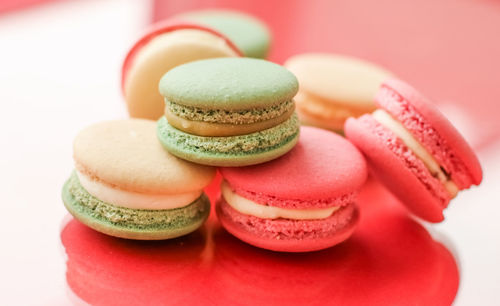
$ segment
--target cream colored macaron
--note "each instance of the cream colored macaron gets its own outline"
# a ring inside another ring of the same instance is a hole
[[[156,125],[154,121],[139,119],[108,121],[92,125],[79,133],[74,141],[73,149],[76,169],[63,188],[63,200],[70,213],[76,218],[90,227],[109,235],[126,238],[147,240],[173,238],[194,231],[205,221],[210,210],[210,204],[202,189],[211,182],[215,174],[214,168],[194,164],[175,157],[164,150],[156,137]]]
[[[158,120],[163,114],[165,105],[162,97],[158,91],[158,84],[161,77],[172,68],[185,63],[197,60],[220,57],[233,57],[242,55],[239,49],[223,35],[211,29],[198,25],[174,22],[169,22],[156,25],[138,40],[129,51],[125,59],[122,69],[122,90],[131,117]]]
[[[307,53],[293,56],[286,61],[285,66],[296,75],[299,82],[299,91],[295,98],[297,112],[302,124],[315,126],[335,131],[342,132],[345,120],[349,117],[356,117],[375,110],[374,97],[381,83],[392,76],[392,73],[381,67],[374,64],[354,57],[323,53]]]

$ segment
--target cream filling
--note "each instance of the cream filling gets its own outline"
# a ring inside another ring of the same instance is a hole
[[[457,186],[443,171],[440,166],[434,158],[412,134],[398,121],[393,118],[390,114],[383,110],[379,109],[372,113],[372,117],[379,123],[386,128],[392,131],[397,137],[401,139],[410,150],[421,160],[432,175],[438,178],[453,199],[460,189]]]
[[[165,209],[172,209],[187,206],[195,200],[201,195],[202,191],[191,192],[189,193],[169,195],[154,195],[144,194],[117,189],[97,181],[93,180],[88,176],[77,171],[77,175],[81,185],[88,193],[102,201],[117,206],[134,209],[158,210]]]
[[[229,205],[240,213],[253,216],[264,219],[275,219],[282,218],[296,220],[301,220],[324,219],[330,217],[330,215],[341,207],[334,207],[319,209],[288,209],[277,207],[262,205],[240,196],[232,191],[227,182],[223,181],[221,185],[221,191],[224,198]]]

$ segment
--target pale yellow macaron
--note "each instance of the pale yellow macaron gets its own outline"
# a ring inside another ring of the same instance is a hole
[[[76,218],[91,228],[110,235],[124,238],[149,240],[173,238],[194,231],[206,220],[210,210],[210,204],[202,189],[209,184],[215,175],[215,169],[191,163],[178,158],[165,151],[156,137],[156,121],[140,119],[128,120],[108,121],[95,124],[81,131],[74,140],[74,152],[75,170],[63,188],[63,201],[69,212]]]
[[[285,62],[285,67],[295,74],[299,82],[299,91],[295,97],[297,113],[302,124],[324,128],[342,133],[345,120],[349,117],[358,117],[363,114],[371,112],[375,109],[374,97],[381,83],[392,76],[391,72],[377,65],[364,60],[348,56],[323,53],[306,53],[291,57]]]
[[[129,51],[124,61],[122,69],[122,91],[131,117],[157,120],[163,115],[165,105],[163,99],[158,90],[158,84],[161,77],[172,68],[185,63],[197,60],[220,57],[233,57],[240,56],[241,52],[228,38],[212,29],[199,25],[175,22],[168,22],[155,25],[138,40]]]

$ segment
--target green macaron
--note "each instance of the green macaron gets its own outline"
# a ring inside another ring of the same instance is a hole
[[[166,152],[158,141],[155,131],[156,127],[155,121],[136,119],[101,122],[88,127],[80,132],[74,140],[73,151],[75,169],[64,185],[62,191],[62,199],[67,210],[82,223],[100,232],[113,236],[130,239],[147,240],[169,239],[187,234],[199,228],[208,217],[210,210],[210,203],[202,189],[209,184],[215,175],[215,169],[182,160]]]
[[[270,32],[265,24],[253,16],[239,12],[227,10],[201,10],[176,16],[182,19],[192,21],[212,28],[227,36],[242,52],[246,57],[261,58],[266,58],[270,47],[271,37]]]
[[[159,210],[132,209],[118,206],[102,201],[88,193],[81,185],[76,173],[73,173],[63,186],[62,199],[67,210],[81,222],[92,228],[109,235],[123,238],[143,240],[152,240],[173,238],[184,235],[193,231],[200,227],[208,217],[210,210],[210,203],[208,199],[204,194],[187,206],[175,209]]]
[[[157,132],[159,140],[169,152],[181,158],[201,164],[216,166],[242,166],[262,163],[276,158],[288,152],[297,143],[299,131],[299,123],[294,112],[295,105],[293,99],[298,89],[298,82],[294,75],[281,66],[264,60],[245,58],[219,58],[193,62],[176,67],[165,74],[160,81],[159,89],[166,102],[165,116],[158,121]]]

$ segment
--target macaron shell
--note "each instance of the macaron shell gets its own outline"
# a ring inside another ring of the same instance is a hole
[[[225,35],[230,39],[241,49],[245,56],[257,58],[265,58],[269,50],[271,38],[270,32],[264,23],[250,15],[235,11],[227,10],[202,10],[182,14],[174,17],[205,25],[217,30]]]
[[[157,36],[162,34],[181,29],[195,29],[211,33],[225,40],[226,44],[233,49],[236,54],[242,55],[241,51],[226,37],[222,34],[215,30],[201,25],[180,20],[166,20],[166,21],[155,23],[141,35],[141,38],[135,42],[135,43],[128,52],[123,62],[121,73],[121,78],[122,92],[124,89],[124,85],[126,77],[135,56],[139,50],[151,40]]]
[[[438,134],[446,142],[446,146],[450,148],[452,156],[456,155],[460,161],[464,164],[470,177],[470,182],[478,185],[482,179],[482,170],[476,154],[462,136],[451,123],[433,104],[429,99],[424,96],[411,86],[400,80],[393,79],[385,81],[382,87],[395,92],[404,98]],[[415,135],[429,151],[436,151],[435,158],[442,163],[450,162],[447,156],[440,156],[439,150],[432,147],[428,142],[430,136],[426,136],[424,131],[411,130],[411,127],[404,125],[415,134]],[[383,97],[379,91],[376,101],[377,105],[390,113],[397,118],[401,115],[391,100]],[[471,184],[464,184],[461,188],[468,188]]]
[[[335,198],[357,191],[365,181],[367,176],[366,164],[362,155],[355,146],[342,137],[331,132],[311,127],[301,127],[301,132],[298,144],[287,154],[269,163],[241,168],[224,168],[220,169],[223,176],[233,188],[246,190],[282,199],[303,200],[313,200]]]
[[[407,208],[419,217],[430,222],[439,222],[443,221],[444,217],[442,212],[444,208],[441,202],[433,196],[420,180],[411,171],[400,158],[387,147],[386,140],[382,138],[377,134],[372,131],[370,126],[365,124],[358,119],[351,118],[346,121],[344,130],[347,138],[359,148],[364,154],[372,172],[392,193],[396,195]],[[429,181],[432,178],[429,172]]]
[[[300,84],[300,90],[302,90],[323,98],[332,102],[332,107],[339,105],[369,112],[375,108],[374,100],[374,96],[381,83],[386,79],[392,76],[392,73],[372,63],[353,57],[342,55],[322,53],[306,53],[293,56],[286,61],[285,66],[297,76]]]
[[[183,223],[188,224],[176,225],[167,225],[160,227],[144,228],[140,228],[132,224],[120,224],[96,217],[94,212],[81,204],[73,197],[68,188],[68,183],[63,188],[62,198],[65,206],[70,213],[78,220],[87,226],[97,231],[111,236],[129,239],[142,240],[158,240],[169,239],[185,235],[194,231],[200,227],[205,222],[209,215],[210,211],[210,203],[207,197],[203,195],[199,200],[198,198],[199,203],[195,203],[190,205],[200,205],[201,213],[197,217],[188,219],[187,215]],[[185,209],[181,207],[179,210]]]
[[[275,251],[286,252],[306,252],[319,250],[327,248],[337,244],[345,240],[352,235],[359,220],[359,213],[357,208],[354,204],[350,207],[346,207],[324,220],[310,220],[312,221],[279,219],[275,220],[264,220],[251,216],[243,215],[232,208],[221,198],[216,207],[217,216],[224,228],[233,235],[246,243],[262,248]],[[296,233],[308,233],[301,237]],[[287,234],[293,236],[285,238]]]
[[[194,164],[178,158],[165,151],[156,137],[156,125],[154,121],[139,119],[131,119],[101,122],[88,127],[80,132],[75,139],[73,146],[76,166],[79,171],[99,181],[120,189],[142,193],[161,194],[176,194],[201,190],[210,183],[215,175],[215,169],[213,168]]]
[[[159,119],[157,131],[159,140],[165,148],[172,154],[186,160],[196,163],[204,165],[227,167],[238,167],[263,163],[277,158],[283,155],[292,149],[298,141],[299,128],[298,119],[293,117],[279,125],[269,129],[249,134],[225,137],[207,137],[192,135],[176,129],[169,125],[165,118]],[[256,146],[253,150],[240,152],[224,149],[228,146],[250,146],[251,144]],[[276,140],[276,144],[269,147],[259,147],[263,142]],[[208,149],[203,148],[204,144],[210,148]],[[219,150],[220,147],[223,151]],[[288,135],[288,137],[282,137]]]
[[[164,102],[158,91],[157,84],[164,73],[174,67],[191,61],[216,57],[239,56],[240,52],[227,38],[215,31],[202,26],[179,22],[169,22],[156,25],[139,40],[128,53],[122,68],[122,91],[126,101],[130,115],[134,117],[157,120],[163,113]],[[150,43],[156,42],[154,51]],[[168,38],[164,35],[178,35]],[[154,39],[163,38],[163,42]],[[148,50],[147,55],[141,52]]]
[[[162,95],[168,100],[177,104],[208,109],[239,110],[246,110],[273,106],[291,100],[295,95],[298,89],[298,82],[293,74],[281,66],[264,60],[248,58],[218,58],[192,62],[172,69],[161,78],[159,88]]]

